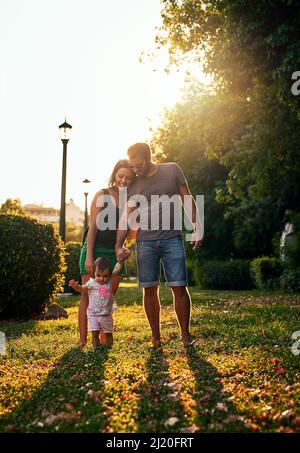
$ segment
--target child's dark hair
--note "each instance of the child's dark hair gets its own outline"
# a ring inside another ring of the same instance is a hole
[[[112,267],[111,263],[108,259],[103,257],[100,257],[96,259],[94,263],[94,272],[96,272],[97,268],[101,271],[104,271],[105,269],[109,269],[110,276],[112,273]]]

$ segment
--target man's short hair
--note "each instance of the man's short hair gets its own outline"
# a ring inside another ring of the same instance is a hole
[[[151,150],[148,144],[144,143],[137,143],[129,147],[127,152],[128,156],[132,158],[141,157],[141,158],[146,160],[147,161],[151,161]]]

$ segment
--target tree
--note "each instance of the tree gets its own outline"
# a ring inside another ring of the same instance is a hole
[[[82,226],[78,226],[77,224],[70,222],[66,222],[66,242],[79,242],[81,243],[83,239],[84,229],[83,224]],[[54,227],[56,234],[59,234],[59,225],[55,223]]]
[[[156,39],[158,44],[169,46],[171,63],[180,63],[182,57],[187,56],[195,61],[204,62],[204,67],[207,72],[214,74],[220,88],[226,87],[235,93],[246,93],[257,82],[269,85],[276,82],[279,95],[285,94],[289,101],[294,102],[299,106],[299,99],[290,95],[292,73],[300,68],[300,47],[298,43],[298,37],[300,25],[300,0],[282,0],[275,2],[271,0],[200,0],[196,2],[192,0],[163,0],[164,7],[162,13],[163,24]]]
[[[206,72],[213,74],[217,88],[214,96],[209,97],[205,105],[207,115],[198,115],[194,120],[194,135],[198,134],[197,121],[202,121],[201,132],[203,139],[203,152],[206,157],[218,160],[227,170],[227,178],[216,185],[217,201],[223,205],[223,214],[231,224],[234,241],[233,252],[242,257],[259,255],[272,252],[272,239],[281,227],[282,218],[286,207],[299,212],[300,188],[300,129],[299,125],[300,97],[291,95],[292,73],[300,67],[300,47],[298,43],[298,33],[300,22],[300,2],[293,0],[263,0],[259,2],[248,0],[204,0],[196,2],[189,0],[163,0],[163,24],[156,41],[162,45],[168,45],[171,63],[179,65],[186,58],[202,63]],[[197,156],[193,160],[197,165]],[[198,102],[203,102],[203,96]]]
[[[170,111],[165,111],[164,121],[158,129],[153,132],[151,145],[155,159],[162,162],[167,161],[175,161],[181,166],[187,179],[193,195],[204,195],[205,207],[205,221],[204,244],[198,258],[227,258],[231,256],[233,247],[232,236],[230,229],[230,224],[224,217],[224,207],[216,202],[215,191],[221,185],[226,183],[227,169],[215,159],[208,159],[205,153],[205,127],[207,120],[207,109],[216,98],[209,94],[204,95],[202,90],[198,91],[198,97],[194,86],[194,96],[187,96]],[[196,256],[189,246],[186,251],[189,258]]]
[[[14,199],[8,198],[1,206],[0,211],[1,213],[10,214],[26,215],[26,213],[22,206],[21,205],[21,201],[18,199]]]

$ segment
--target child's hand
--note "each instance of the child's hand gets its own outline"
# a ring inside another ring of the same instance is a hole
[[[71,280],[70,280],[68,284],[71,288],[75,289],[78,283],[79,282],[77,282],[73,279]]]

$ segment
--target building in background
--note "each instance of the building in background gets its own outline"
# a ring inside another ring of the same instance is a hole
[[[70,199],[69,203],[66,203],[66,222],[72,223],[79,226],[82,226],[84,222],[84,212],[75,204],[73,199]]]
[[[27,215],[28,215],[42,221],[49,222],[53,224],[59,224],[59,220],[60,210],[52,207],[46,207],[42,205],[32,204],[28,204],[23,207]],[[71,223],[78,226],[83,226],[84,220],[84,212],[75,204],[73,199],[70,199],[69,203],[66,203],[66,222]]]
[[[35,219],[55,224],[59,223],[59,209],[58,209],[51,207],[45,207],[41,205],[32,204],[28,204],[22,207],[24,208],[24,209],[27,215],[28,215],[35,218]]]

